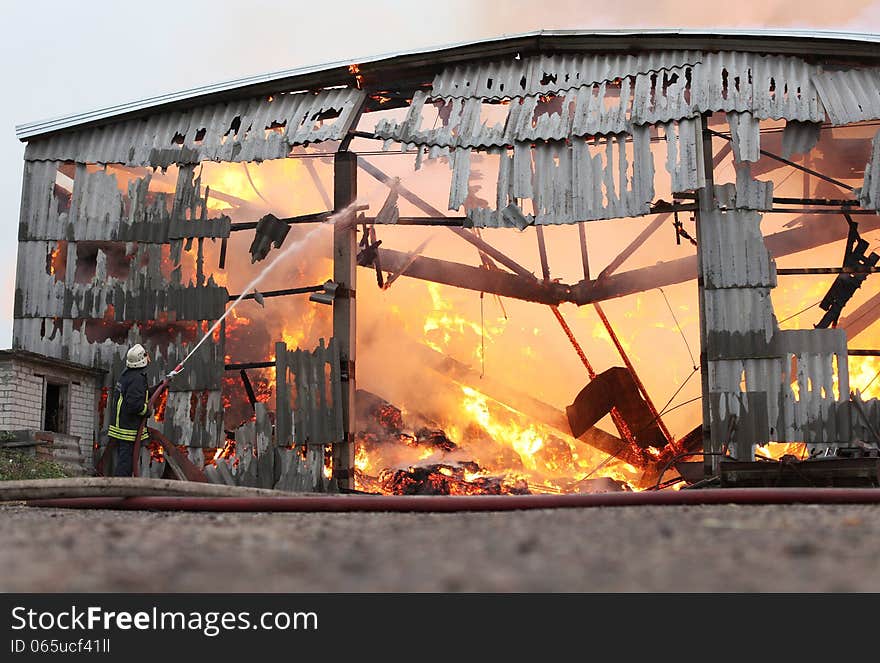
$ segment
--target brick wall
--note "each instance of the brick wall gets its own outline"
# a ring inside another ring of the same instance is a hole
[[[35,377],[32,371],[21,365],[21,362],[16,359],[2,364],[4,375],[4,386],[3,393],[0,397],[0,429],[9,430],[17,430],[21,429],[36,430],[42,430],[43,386],[43,378]]]
[[[44,396],[46,381],[67,386],[67,413],[66,430],[59,431],[78,439],[81,453],[86,464],[90,463],[98,426],[97,406],[98,402],[98,384],[95,376],[62,366],[56,366],[20,357],[0,359],[0,430],[43,430],[45,413]]]

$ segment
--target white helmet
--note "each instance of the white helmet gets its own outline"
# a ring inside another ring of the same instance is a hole
[[[126,357],[126,366],[129,368],[140,368],[146,366],[148,362],[146,351],[141,344],[136,344],[128,350]]]

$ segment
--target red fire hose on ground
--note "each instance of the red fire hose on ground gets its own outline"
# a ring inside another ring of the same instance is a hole
[[[656,491],[558,495],[402,496],[368,495],[291,495],[275,497],[89,497],[27,501],[28,506],[85,509],[107,509],[171,511],[250,512],[468,512],[571,508],[640,506],[691,506],[720,504],[747,505],[800,504],[880,504],[880,488],[727,488],[671,491]]]

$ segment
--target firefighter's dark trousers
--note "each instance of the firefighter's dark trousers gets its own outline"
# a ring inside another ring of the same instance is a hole
[[[110,443],[116,445],[116,460],[114,472],[114,476],[132,476],[133,468],[133,458],[134,442],[119,440],[114,438],[110,438]]]

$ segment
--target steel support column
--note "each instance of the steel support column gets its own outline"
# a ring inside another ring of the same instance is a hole
[[[345,439],[333,446],[333,475],[338,489],[354,489],[355,390],[356,328],[356,281],[357,233],[355,224],[335,224],[333,234],[334,280],[339,286],[333,308],[333,336],[339,345],[341,358],[343,428]],[[357,197],[357,155],[352,152],[336,152],[334,159],[334,208],[337,213],[352,204]]]
[[[704,456],[704,470],[707,476],[713,475],[720,464],[719,456],[708,455],[716,451],[711,435],[710,416],[710,405],[707,344],[708,334],[706,315],[704,274],[703,266],[704,256],[701,236],[702,214],[715,209],[714,185],[712,151],[712,132],[706,126],[708,116],[702,116],[696,124],[697,158],[697,167],[703,170],[705,181],[704,186],[698,190],[698,207],[694,215],[696,228],[697,250],[697,272],[700,342],[700,360],[702,415],[702,432]]]

